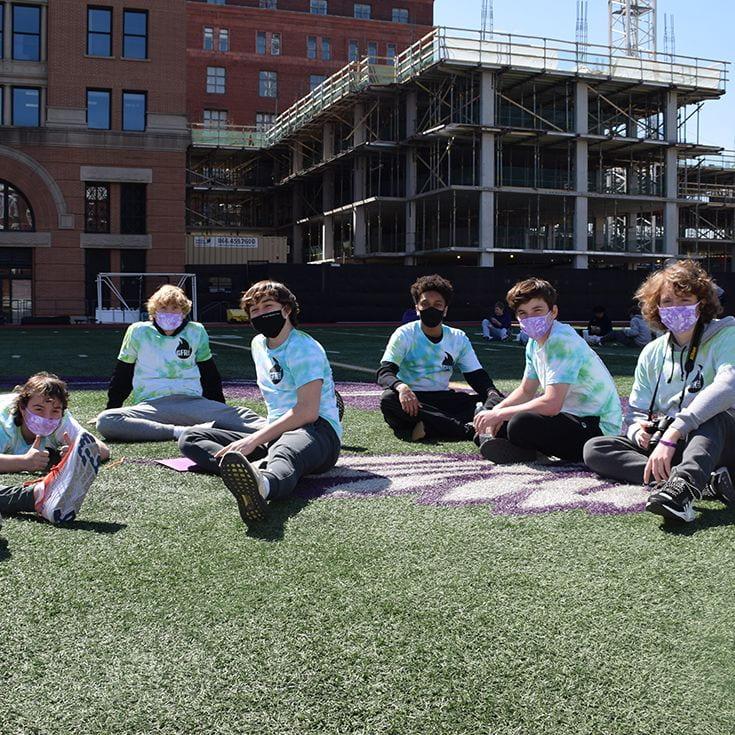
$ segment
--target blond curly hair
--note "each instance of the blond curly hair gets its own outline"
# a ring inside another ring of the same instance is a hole
[[[192,310],[192,301],[188,299],[184,291],[179,287],[168,284],[165,284],[153,293],[146,303],[146,309],[149,315],[149,319],[153,320],[157,312],[172,308],[180,309],[185,317]]]

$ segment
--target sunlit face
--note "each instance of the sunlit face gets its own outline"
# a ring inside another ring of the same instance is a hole
[[[288,317],[290,313],[290,306],[281,304],[271,297],[267,297],[251,305],[249,313],[251,319],[262,315],[281,310],[284,317]]]
[[[693,294],[677,293],[673,286],[669,283],[664,283],[660,293],[659,303],[659,307],[685,306],[690,305],[697,304],[699,300],[697,296]]]
[[[57,399],[51,398],[39,393],[31,395],[25,410],[47,419],[61,419],[64,410],[61,402]]]
[[[516,311],[516,315],[518,319],[527,319],[527,318],[544,316],[550,312],[555,319],[559,311],[556,305],[551,310],[543,298],[535,297],[524,303],[519,306]]]
[[[416,308],[418,312],[432,307],[438,309],[446,316],[447,304],[443,296],[438,291],[426,291],[420,295]]]

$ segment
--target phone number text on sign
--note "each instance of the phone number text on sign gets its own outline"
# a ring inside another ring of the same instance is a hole
[[[230,248],[237,248],[254,249],[258,248],[259,240],[257,237],[212,236],[212,237],[199,236],[194,238],[194,246],[199,247]]]

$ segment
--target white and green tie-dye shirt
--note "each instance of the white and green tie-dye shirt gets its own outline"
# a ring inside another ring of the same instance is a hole
[[[23,455],[28,451],[32,443],[28,443],[22,435],[21,427],[15,424],[15,414],[14,410],[17,397],[16,393],[0,395],[0,454],[11,455]],[[65,444],[63,437],[65,431],[73,439],[82,428],[67,409],[64,413],[60,424],[56,431],[47,437],[41,437],[40,450],[51,448],[57,449]]]
[[[420,321],[414,321],[398,328],[391,336],[381,361],[395,363],[399,368],[397,378],[415,391],[447,391],[455,366],[463,373],[473,372],[482,368],[467,336],[462,330],[442,325],[442,339],[437,343],[432,342],[422,330]]]
[[[587,344],[570,325],[555,321],[548,338],[543,345],[530,338],[526,346],[526,363],[524,377],[539,381],[542,389],[555,384],[569,384],[569,389],[562,408],[562,412],[581,417],[600,416],[600,428],[604,435],[618,435],[622,424],[622,412],[620,400],[612,377],[601,359]]]
[[[331,425],[340,440],[342,436],[342,429],[339,418],[332,371],[325,352],[321,345],[309,335],[299,330],[293,329],[284,343],[274,349],[268,348],[266,337],[261,334],[255,336],[251,343],[252,356],[255,364],[258,385],[267,407],[269,424],[282,416],[296,405],[298,389],[315,380],[322,380],[319,415]]]
[[[197,363],[211,359],[208,333],[202,324],[189,321],[180,332],[171,336],[163,335],[151,321],[131,324],[126,332],[118,358],[122,362],[135,363],[133,382],[132,402],[136,404],[153,399],[173,395],[202,396],[201,376]]]

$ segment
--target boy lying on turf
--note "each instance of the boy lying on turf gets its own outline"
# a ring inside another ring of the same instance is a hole
[[[82,428],[67,409],[69,395],[65,383],[55,375],[43,372],[33,376],[13,393],[0,396],[0,473],[43,473],[44,477],[11,486],[0,486],[0,513],[36,512],[52,523],[71,521],[77,515],[88,490],[98,471],[100,462],[109,458],[109,450],[104,444]]]
[[[643,349],[638,360],[630,402],[636,420],[625,437],[612,436],[593,439],[584,448],[584,460],[590,468],[604,477],[632,484],[651,483],[652,491],[646,509],[666,518],[691,522],[695,517],[692,500],[714,496],[727,502],[735,500],[730,472],[735,469],[735,318],[715,319],[722,311],[712,280],[700,266],[692,261],[682,261],[652,274],[636,293],[646,321],[665,333]]]
[[[150,321],[133,323],[127,329],[109,387],[107,409],[97,417],[97,429],[108,439],[133,442],[178,439],[185,428],[203,424],[246,433],[254,432],[264,425],[264,419],[248,409],[229,406],[225,403],[220,376],[210,350],[208,335],[203,325],[188,319],[192,304],[181,288],[165,284],[153,294],[146,305]],[[133,405],[120,408],[131,392]]]
[[[478,412],[474,424],[481,441],[480,450],[483,457],[498,464],[535,461],[538,454],[580,463],[585,442],[598,435],[615,435],[621,430],[622,410],[613,379],[601,360],[571,326],[558,322],[557,292],[549,282],[538,279],[529,279],[517,283],[508,293],[507,302],[518,318],[522,329],[528,336],[525,371],[520,386],[492,409]],[[539,387],[544,393],[538,396]]]
[[[267,501],[288,498],[303,475],[324,473],[335,465],[340,454],[342,433],[332,372],[324,350],[311,336],[297,329],[299,306],[293,293],[283,284],[272,281],[262,281],[253,285],[242,297],[241,307],[246,311],[257,334],[252,340],[251,349],[259,387],[268,410],[267,424],[252,433],[195,427],[184,432],[178,443],[182,453],[207,471],[220,474],[226,486],[236,498],[243,521],[248,524],[263,520],[267,513]]]
[[[442,324],[453,296],[452,283],[437,275],[420,277],[410,288],[419,320],[402,325],[391,335],[377,373],[377,382],[384,389],[380,404],[383,417],[399,439],[415,442],[425,438],[438,439],[472,439],[475,433],[472,423],[478,401],[488,407],[499,402],[503,397],[482,367],[466,334],[461,330]],[[456,364],[475,394],[449,390],[449,383]]]

